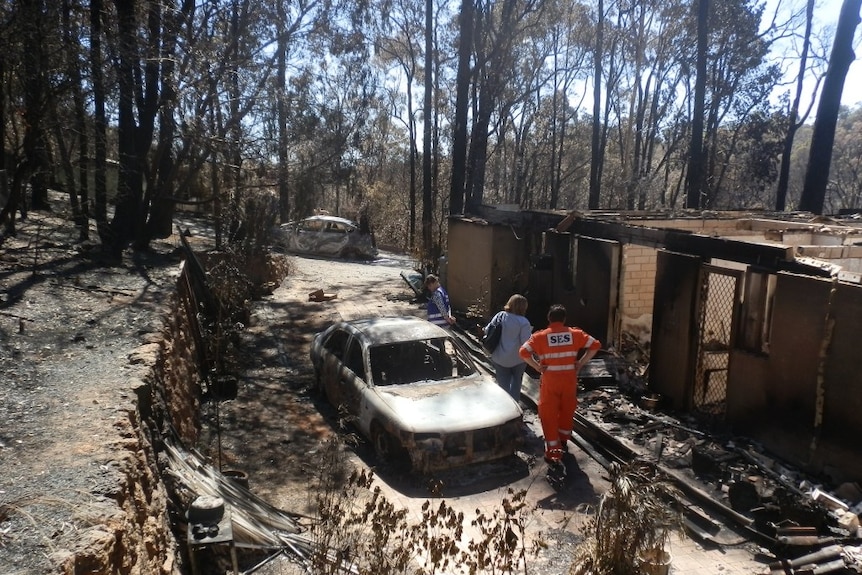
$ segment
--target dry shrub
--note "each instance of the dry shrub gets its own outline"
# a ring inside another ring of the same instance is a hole
[[[465,517],[444,500],[426,500],[422,506],[421,519],[411,523],[406,508],[396,508],[374,483],[373,472],[352,471],[348,476],[344,470],[350,468],[339,440],[333,439],[321,451],[317,480],[319,487],[315,495],[320,521],[310,530],[316,551],[309,569],[316,574],[355,573],[361,575],[394,575],[475,574],[479,573],[504,574],[527,573],[527,559],[538,554],[538,545],[530,549],[526,547],[526,526],[529,519],[525,491],[516,492],[510,489],[498,508],[489,516],[478,510],[470,525],[479,532],[477,538],[463,541]]]
[[[663,548],[672,532],[683,534],[684,530],[681,512],[672,505],[672,497],[677,491],[673,485],[657,476],[653,468],[637,462],[622,466],[615,464],[610,467],[611,488],[601,497],[595,514],[585,522],[585,540],[576,550],[570,570],[570,575],[639,575],[643,573],[640,558],[650,551]]]

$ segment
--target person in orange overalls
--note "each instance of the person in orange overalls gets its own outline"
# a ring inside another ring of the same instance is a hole
[[[557,304],[551,306],[547,316],[549,327],[533,333],[529,340],[520,347],[519,354],[526,363],[541,374],[538,407],[538,412],[545,440],[545,460],[550,464],[560,464],[568,440],[572,433],[574,413],[577,407],[577,376],[580,369],[593,358],[601,347],[601,343],[581,329],[565,326],[566,310],[564,306]],[[587,350],[579,357],[580,351]]]

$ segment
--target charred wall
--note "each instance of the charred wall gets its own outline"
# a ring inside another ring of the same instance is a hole
[[[734,429],[761,441],[770,450],[812,472],[823,473],[837,480],[857,480],[862,474],[862,461],[854,444],[862,432],[862,422],[858,415],[862,406],[862,359],[856,344],[862,336],[862,291],[859,287],[823,279],[780,273],[777,280],[768,354],[755,354],[734,350],[730,364],[727,416]]]
[[[830,319],[834,321],[829,339],[828,360],[824,367],[824,379],[831,383],[824,395],[824,411],[828,416],[824,421],[823,436],[835,442],[852,445],[858,450],[858,438],[862,436],[862,357],[858,344],[862,339],[862,288],[853,285],[837,283],[832,300]]]
[[[699,258],[690,255],[659,251],[657,261],[655,299],[656,303],[653,314],[649,380],[651,388],[666,397],[677,410],[687,408],[696,345],[693,330],[696,320],[696,302],[701,262]]]
[[[480,315],[484,315],[491,309],[491,288],[494,281],[492,266],[493,231],[491,226],[482,226],[458,219],[452,219],[449,224],[447,278],[447,283],[444,287],[448,290],[453,308],[460,310],[473,310]]]
[[[471,312],[481,317],[489,317],[502,308],[513,292],[525,294],[530,285],[527,241],[519,235],[513,226],[497,225],[463,219],[452,219],[449,224],[447,276],[447,287],[454,308]]]

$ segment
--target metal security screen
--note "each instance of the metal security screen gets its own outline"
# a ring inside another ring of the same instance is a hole
[[[695,412],[712,419],[723,419],[726,411],[727,378],[730,347],[735,326],[733,321],[736,316],[735,303],[738,299],[738,287],[741,274],[735,271],[706,266],[702,276],[699,327],[699,335],[694,393],[692,404]]]

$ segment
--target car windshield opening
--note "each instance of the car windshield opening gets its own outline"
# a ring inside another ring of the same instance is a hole
[[[432,380],[442,380],[471,375],[474,369],[470,361],[450,338],[433,338],[432,339],[398,342],[370,347],[370,361],[373,383],[379,386],[393,385]]]

